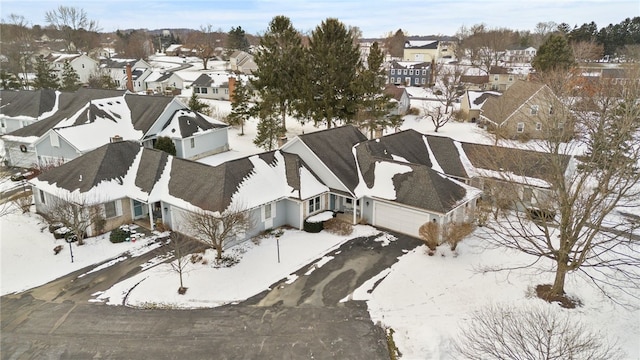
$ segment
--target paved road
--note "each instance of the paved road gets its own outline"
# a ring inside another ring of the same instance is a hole
[[[330,254],[334,259],[312,272],[308,272],[313,263],[298,270],[298,280],[288,285],[282,281],[272,286],[272,290],[257,295],[241,304],[210,309],[188,310],[144,310],[87,303],[85,296],[115,280],[131,275],[133,263],[118,264],[108,269],[87,275],[90,279],[82,285],[69,284],[79,274],[73,274],[37,289],[20,294],[1,297],[1,359],[355,359],[389,359],[384,330],[372,323],[364,303],[357,301],[339,302],[362,283],[394,263],[403,252],[419,245],[419,241],[403,237],[385,247],[371,237],[352,240]]]

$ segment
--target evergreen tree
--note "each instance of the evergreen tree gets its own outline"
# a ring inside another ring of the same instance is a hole
[[[282,129],[286,132],[286,116],[293,114],[295,105],[300,97],[300,85],[304,83],[303,50],[300,33],[294,29],[289,19],[284,16],[276,16],[271,21],[267,31],[260,40],[260,46],[254,58],[258,69],[252,73],[256,76],[250,81],[259,94],[260,102],[267,102],[271,105],[262,108],[272,109],[280,120]]]
[[[33,82],[33,87],[36,89],[58,89],[58,79],[54,71],[50,66],[48,62],[44,59],[45,58],[41,56],[37,58],[35,71],[36,73],[35,78]]]
[[[188,105],[189,109],[190,109],[195,112],[201,112],[206,109],[209,108],[209,105],[199,100],[195,92],[192,92],[192,94],[189,100]]]
[[[10,89],[18,89],[22,88],[20,83],[14,74],[9,73],[3,69],[1,70],[0,71],[0,88],[5,90]]]
[[[162,137],[158,137],[154,145],[154,148],[165,152],[171,155],[176,156],[176,148],[174,143],[169,137],[165,137],[161,136]]]
[[[543,72],[553,70],[565,70],[573,66],[575,62],[571,48],[564,36],[556,34],[551,34],[538,50],[536,55],[532,61],[532,65],[535,70],[539,72]]]
[[[253,141],[255,145],[260,147],[267,151],[271,151],[276,147],[278,138],[284,133],[284,131],[279,120],[276,116],[276,112],[271,108],[269,108],[268,104],[263,102],[259,106],[255,106],[254,108],[259,118],[256,137]]]
[[[244,123],[251,115],[251,110],[249,106],[250,94],[250,89],[239,80],[237,80],[231,99],[231,105],[232,109],[230,114],[228,115],[229,123],[232,125],[241,125],[241,131],[240,135],[244,135]]]
[[[390,96],[384,92],[386,79],[386,73],[383,67],[384,57],[384,53],[379,47],[377,42],[374,42],[367,58],[367,68],[362,71],[358,79],[360,84],[363,95],[361,108],[359,112],[359,125],[368,129],[370,133],[370,138],[373,138],[373,131],[379,128],[384,128],[390,125],[390,113],[394,106]]]
[[[67,91],[73,91],[77,90],[80,86],[79,81],[80,81],[79,76],[68,61],[65,61],[61,79],[61,84],[60,89]]]
[[[338,122],[350,123],[354,119],[360,105],[362,91],[356,82],[357,74],[360,64],[360,54],[358,46],[354,41],[352,33],[338,19],[328,18],[319,25],[312,33],[306,59],[309,69],[309,81],[304,82],[309,84],[304,101],[303,109],[313,120],[316,126],[325,123],[329,129]]]
[[[248,51],[250,47],[245,32],[240,25],[236,28],[232,27],[228,34],[227,41],[227,49],[230,51],[237,50],[244,51]]]

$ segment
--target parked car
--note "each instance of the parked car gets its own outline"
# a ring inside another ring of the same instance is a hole
[[[29,180],[35,177],[39,174],[38,170],[34,169],[27,169],[17,173],[15,173],[9,178],[13,181],[16,181]]]

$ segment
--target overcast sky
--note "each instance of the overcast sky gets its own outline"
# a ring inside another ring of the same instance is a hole
[[[483,23],[490,27],[505,27],[517,30],[534,30],[536,23],[551,21],[558,23],[565,22],[572,26],[595,21],[599,28],[621,22],[626,18],[640,16],[640,0],[468,0],[419,0],[358,0],[205,0],[189,1],[167,0],[99,0],[65,1],[0,0],[0,16],[4,21],[11,13],[24,16],[31,24],[46,25],[45,13],[61,5],[81,8],[86,11],[90,19],[97,20],[103,31],[133,28],[162,29],[167,28],[198,28],[209,24],[227,31],[232,27],[241,26],[247,33],[258,34],[265,32],[270,20],[277,15],[285,15],[291,19],[294,27],[304,32],[312,30],[328,17],[337,18],[348,25],[360,27],[364,37],[382,37],[401,28],[410,35],[431,35],[435,34],[452,35],[463,25],[468,26]]]

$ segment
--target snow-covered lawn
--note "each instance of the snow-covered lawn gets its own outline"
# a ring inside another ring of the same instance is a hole
[[[303,266],[331,251],[350,239],[361,236],[370,236],[379,232],[374,228],[360,225],[355,227],[352,236],[339,236],[324,232],[312,234],[297,230],[285,230],[278,240],[275,236],[264,237],[256,241],[246,242],[225,252],[225,256],[230,256],[241,261],[231,267],[215,266],[215,251],[209,250],[204,254],[203,259],[194,264],[189,261],[183,275],[183,285],[188,288],[186,295],[179,295],[177,291],[180,285],[178,273],[167,263],[150,269],[117,284],[97,297],[111,305],[121,305],[126,294],[126,304],[131,306],[148,307],[197,308],[218,306],[244,300],[265,290],[274,283],[289,276]],[[314,266],[321,266],[322,262]]]
[[[479,238],[472,236],[461,242],[456,257],[445,247],[439,247],[437,256],[428,256],[424,245],[401,257],[399,262],[358,289],[351,298],[358,300],[366,300],[373,321],[394,329],[394,339],[405,359],[451,359],[451,342],[460,334],[460,328],[467,325],[472,312],[489,305],[506,304],[511,306],[529,308],[533,306],[548,307],[554,311],[568,313],[573,319],[583,322],[590,330],[600,331],[612,341],[617,343],[626,353],[625,359],[640,359],[640,312],[637,300],[613,293],[621,299],[635,305],[637,309],[630,309],[614,304],[582,279],[569,275],[566,287],[568,294],[581,300],[583,305],[575,309],[564,309],[557,305],[548,303],[536,297],[533,288],[539,284],[553,282],[552,272],[540,273],[530,270],[481,273],[479,269],[489,266],[506,265],[523,265],[532,262],[530,257],[514,251],[484,248]],[[379,279],[385,277],[372,293],[367,293]]]
[[[126,242],[118,244],[112,244],[108,239],[107,234],[98,237],[86,239],[83,247],[72,243],[74,259],[72,264],[68,244],[62,239],[56,240],[48,230],[48,225],[39,215],[31,213],[25,214],[13,213],[0,218],[0,290],[2,295],[26,290],[41,285],[79,269],[111,259],[128,252],[136,255],[140,255],[155,248],[155,237],[147,237],[135,242]],[[53,248],[60,244],[64,247],[58,255],[54,255]]]

